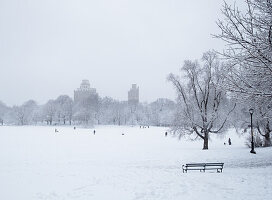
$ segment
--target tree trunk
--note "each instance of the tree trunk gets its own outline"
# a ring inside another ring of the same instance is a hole
[[[204,140],[203,138],[204,141],[203,146],[203,150],[208,150],[208,134],[206,130],[204,133]]]
[[[264,137],[264,147],[268,147],[271,146],[270,133],[266,133]]]
[[[267,120],[265,131],[264,140],[264,147],[267,147],[271,146],[270,133],[271,132],[270,127],[269,120]]]

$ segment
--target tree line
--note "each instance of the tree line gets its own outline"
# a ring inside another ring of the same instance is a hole
[[[84,126],[103,125],[143,125],[166,126],[170,126],[173,119],[175,107],[175,102],[171,100],[162,98],[150,103],[129,104],[127,101],[120,101],[107,97],[102,98],[98,96],[94,98],[93,97],[87,98],[75,103],[72,98],[66,95],[60,95],[58,98],[49,100],[48,102],[43,105],[39,105],[33,100],[28,101],[19,106],[8,107],[4,103],[0,102],[0,124],[3,125],[80,125]]]

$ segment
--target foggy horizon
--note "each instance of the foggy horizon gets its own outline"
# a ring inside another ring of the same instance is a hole
[[[216,21],[220,15],[221,1],[213,0],[202,2],[196,0],[192,1],[140,1],[134,2],[123,0],[113,1],[105,0],[97,2],[83,0],[79,1],[21,1],[17,0],[7,1],[0,1],[0,66],[1,70],[0,81],[1,101],[8,105],[20,105],[31,98],[39,104],[43,104],[50,99],[54,99],[61,95],[68,95],[73,98],[73,91],[78,88],[83,79],[88,79],[92,87],[96,89],[100,97],[108,96],[120,100],[127,100],[127,93],[133,83],[137,84],[140,89],[140,102],[152,102],[159,98],[168,98],[175,101],[175,91],[166,78],[170,72],[177,73],[186,59],[200,59],[204,51],[212,49],[221,50],[223,46],[222,42],[215,39],[210,35],[218,32]]]

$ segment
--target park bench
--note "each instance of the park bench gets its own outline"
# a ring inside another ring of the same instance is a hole
[[[224,163],[190,163],[188,164],[182,165],[183,173],[186,172],[186,174],[188,170],[198,170],[205,172],[207,170],[217,170],[217,172],[222,172]]]

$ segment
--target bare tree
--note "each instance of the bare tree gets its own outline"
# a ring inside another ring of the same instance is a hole
[[[272,127],[270,118],[271,114],[271,108],[269,104],[270,100],[269,102],[265,101],[260,101],[259,99],[258,103],[255,103],[255,118],[255,125],[260,136],[262,136],[263,140],[263,147],[268,147],[272,145],[271,143],[271,139]],[[263,99],[261,100],[265,100],[267,99]]]
[[[178,94],[179,106],[179,112],[177,113],[176,122],[172,128],[174,132],[182,135],[194,133],[204,141],[203,149],[208,149],[209,133],[220,133],[223,129],[229,115],[233,108],[225,114],[226,110],[224,106],[224,100],[226,101],[225,91],[220,86],[223,82],[224,79],[222,75],[223,68],[218,61],[216,54],[209,50],[208,52],[204,53],[202,58],[203,64],[200,64],[196,61],[185,61],[181,70],[185,75],[181,77],[173,74],[169,74],[168,80],[172,83]]]
[[[67,95],[61,95],[55,100],[56,104],[58,120],[62,120],[64,125],[66,124],[66,120],[68,120],[70,125],[71,125],[72,116],[73,114],[72,110],[73,106],[73,100]]]
[[[272,17],[272,0],[245,0],[247,7],[243,13],[235,5],[231,6],[225,3],[222,10],[223,16],[223,20],[219,20],[217,24],[221,31],[221,33],[214,36],[226,42],[228,48],[224,50],[221,54],[227,61],[229,67],[228,72],[225,76],[227,80],[225,85],[228,90],[231,91],[234,97],[250,104],[256,111],[256,127],[258,128],[258,132],[264,137],[264,145],[266,146],[271,145],[270,137],[271,131],[270,124],[272,100]]]
[[[28,101],[23,104],[24,105],[18,106],[14,106],[12,109],[15,122],[19,125],[22,125],[31,124],[33,120],[33,114],[34,112],[37,108],[38,107],[35,101],[31,100]]]
[[[227,84],[229,90],[236,93],[242,94],[245,96],[259,96],[271,99],[272,95],[271,86],[272,88],[272,7],[272,1],[268,0],[245,0],[247,7],[246,12],[241,12],[236,6],[229,6],[226,2],[224,5],[222,11],[224,18],[223,20],[219,20],[217,24],[221,31],[221,33],[214,36],[226,42],[228,48],[221,53],[228,62],[229,64],[229,72],[226,78],[228,79]]]
[[[91,125],[92,126],[94,124],[95,120],[95,114],[97,113],[99,101],[98,103],[98,96],[91,96],[93,97],[88,97],[82,100],[75,104],[74,109],[74,118],[80,123],[82,123],[87,126]]]
[[[271,145],[271,137],[270,137],[272,129],[270,124],[270,120],[267,118],[260,121],[259,119],[257,122],[257,127],[256,125],[259,134],[264,138],[263,142],[263,146],[266,147],[272,146]]]
[[[26,124],[26,120],[27,116],[26,117],[26,112],[25,108],[21,106],[22,107],[18,106],[13,106],[13,108],[12,108],[15,118],[17,124],[20,125],[24,125]]]
[[[4,123],[4,118],[9,109],[5,104],[0,101],[0,124],[3,125]]]
[[[176,106],[174,102],[168,99],[164,98],[160,98],[155,101],[151,103],[150,104],[149,109],[150,107],[150,114],[151,112],[150,118],[152,125],[159,126],[168,126],[172,123],[174,114],[174,109],[175,111]]]
[[[52,123],[55,117],[57,109],[56,102],[55,104],[54,100],[49,100],[44,106],[44,112],[47,123],[47,124],[52,125]]]

